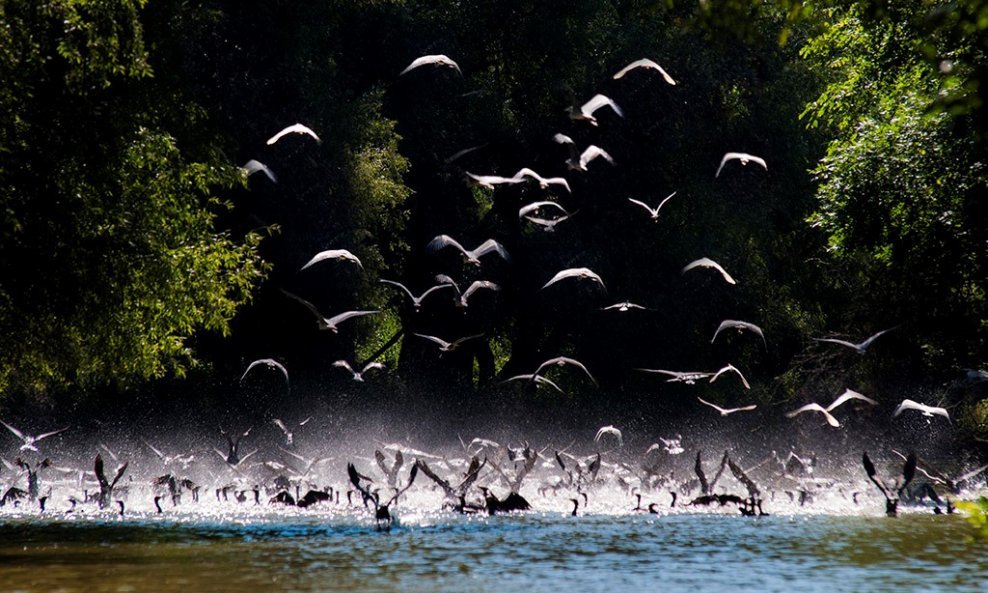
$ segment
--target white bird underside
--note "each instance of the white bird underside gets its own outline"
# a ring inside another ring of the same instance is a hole
[[[266,175],[272,183],[277,183],[277,178],[271,169],[259,161],[251,159],[240,168],[245,171],[246,175],[249,176],[260,171]]]
[[[600,284],[606,291],[606,288],[600,276],[588,268],[582,267],[580,268],[574,268],[566,269],[556,273],[541,289],[544,289],[555,283],[567,278],[576,278],[587,279]]]
[[[441,235],[436,237],[427,244],[426,249],[429,251],[436,251],[451,246],[460,251],[469,262],[479,264],[479,258],[489,253],[493,252],[499,255],[506,261],[510,261],[510,256],[505,248],[494,239],[488,239],[475,249],[471,251],[466,250],[461,244],[451,237],[447,235]]]
[[[295,124],[287,127],[282,130],[267,140],[266,145],[272,145],[277,142],[285,136],[293,133],[307,135],[314,139],[317,143],[321,143],[321,140],[312,129],[300,123]]]
[[[597,432],[593,442],[598,443],[603,436],[609,434],[616,437],[620,446],[623,446],[623,437],[622,432],[618,429],[611,425],[609,425],[600,428]]]
[[[921,412],[924,416],[931,417],[934,415],[941,415],[949,421],[950,419],[948,411],[945,408],[925,405],[914,401],[910,399],[904,399],[896,409],[893,414],[893,418],[907,410],[916,410]]]
[[[328,259],[343,260],[350,261],[354,263],[363,270],[362,262],[352,253],[345,249],[332,249],[322,251],[313,256],[309,261],[300,268],[300,271],[309,268],[315,264]]]
[[[786,414],[787,418],[792,418],[806,411],[817,411],[824,415],[828,424],[834,427],[838,427],[841,425],[836,418],[826,409],[816,403],[811,403],[801,407],[796,410]]]
[[[737,283],[720,264],[708,258],[704,257],[693,261],[686,265],[680,272],[684,273],[698,267],[704,267],[714,269],[718,271],[726,282],[733,285]]]
[[[414,69],[427,65],[432,65],[452,68],[458,73],[463,75],[457,63],[445,55],[441,54],[435,55],[424,55],[412,61],[399,75],[403,75]]]
[[[620,117],[624,116],[623,110],[610,98],[602,94],[597,94],[579,108],[579,110],[571,109],[570,114],[571,119],[577,120],[586,121],[596,126],[598,122],[594,116],[594,112],[603,107],[608,106]]]
[[[653,210],[649,205],[642,201],[631,198],[627,198],[630,202],[643,208],[650,214],[650,219],[657,220],[661,208],[678,192],[673,192],[664,199]]]
[[[640,68],[654,70],[658,72],[669,85],[676,85],[676,81],[657,63],[647,58],[643,58],[635,61],[629,64],[612,76],[615,79],[619,79],[632,70]]]
[[[274,359],[270,358],[265,358],[252,361],[241,376],[240,381],[242,382],[250,372],[250,371],[256,367],[261,366],[279,371],[284,378],[287,385],[289,382],[289,375],[287,370],[281,363]]]
[[[710,343],[714,343],[719,333],[725,329],[733,329],[750,331],[758,335],[763,340],[763,344],[767,345],[763,331],[756,325],[748,322],[736,320],[724,320],[718,327]]]
[[[750,161],[760,165],[767,171],[767,165],[764,159],[750,154],[738,152],[726,152],[721,161],[714,178],[718,177],[725,164],[732,160],[739,160],[742,165],[747,165]]]
[[[733,413],[745,411],[750,411],[756,409],[757,405],[752,405],[735,408],[723,408],[698,397],[697,399],[702,403],[717,410],[723,417]]]

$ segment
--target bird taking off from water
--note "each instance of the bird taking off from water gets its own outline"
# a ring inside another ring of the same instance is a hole
[[[300,123],[295,124],[287,127],[282,130],[267,140],[266,145],[273,145],[286,135],[293,133],[307,135],[314,139],[317,143],[321,143],[321,140],[312,129]]]
[[[893,418],[899,415],[906,410],[916,410],[921,412],[924,416],[931,417],[934,415],[939,415],[945,417],[949,422],[950,418],[948,412],[945,408],[941,407],[929,406],[916,402],[910,399],[904,399],[896,409],[893,414]]]
[[[856,344],[848,341],[832,338],[812,338],[815,341],[834,343],[840,345],[850,348],[863,355],[876,339],[886,333],[898,328],[899,326],[880,331],[861,342]]]
[[[69,429],[69,427],[37,435],[31,435],[23,432],[1,420],[0,423],[18,438],[22,440],[23,444],[19,448],[20,451],[29,450],[37,452],[39,451],[35,443],[45,438],[56,435]]]
[[[623,447],[623,436],[620,430],[611,425],[610,425],[599,428],[593,441],[598,444],[604,436],[609,434],[617,438],[618,445]]]
[[[708,258],[704,257],[693,261],[686,265],[680,272],[684,273],[698,267],[702,267],[714,269],[718,271],[726,282],[733,285],[737,283],[720,264]]]
[[[657,63],[647,58],[643,58],[635,61],[629,64],[613,75],[613,79],[619,79],[629,72],[639,68],[657,71],[669,85],[676,85],[676,81]]]
[[[847,388],[841,395],[825,408],[816,403],[807,404],[796,410],[786,414],[787,417],[792,418],[801,413],[807,411],[816,411],[822,413],[825,417],[829,425],[839,428],[840,424],[837,420],[830,412],[847,402],[853,400],[862,401],[871,405],[878,405],[877,401]]]
[[[739,160],[744,167],[750,162],[756,163],[763,167],[767,172],[767,165],[764,159],[750,154],[738,152],[726,152],[722,158],[720,165],[715,174],[715,178],[718,177],[721,171],[727,162],[734,160]]]
[[[403,75],[414,69],[427,65],[432,65],[436,67],[446,67],[454,69],[458,74],[463,75],[457,63],[445,55],[441,54],[435,55],[424,55],[412,61],[399,75]]]
[[[568,110],[570,119],[577,121],[585,121],[594,126],[598,125],[594,112],[603,107],[608,106],[619,116],[624,117],[622,109],[612,100],[608,97],[602,94],[597,94],[577,109],[570,107]]]

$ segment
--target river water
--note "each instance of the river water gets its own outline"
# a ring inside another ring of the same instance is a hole
[[[721,512],[660,514],[603,512],[571,517],[567,511],[472,517],[405,509],[391,531],[379,531],[364,510],[330,511],[273,510],[264,506],[223,512],[159,514],[141,510],[119,517],[111,511],[67,514],[63,512],[0,514],[0,591],[12,593],[100,592],[389,591],[453,592],[726,591],[792,592],[933,591],[988,591],[988,543],[978,538],[963,517],[914,512],[890,519],[869,508],[864,514],[788,513],[752,518]]]

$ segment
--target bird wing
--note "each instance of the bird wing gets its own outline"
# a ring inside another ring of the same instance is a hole
[[[380,310],[357,310],[353,311],[347,311],[339,314],[327,320],[330,326],[334,326],[349,319],[368,315],[380,313]]]
[[[533,374],[539,376],[542,370],[548,367],[558,365],[569,365],[577,367],[585,373],[591,380],[594,384],[598,384],[596,380],[589,371],[584,364],[573,358],[563,356],[559,356],[545,361],[539,365],[539,366]]]
[[[915,474],[917,463],[917,458],[914,452],[910,452],[903,467],[903,481],[896,493],[901,497],[903,493],[913,478]]]
[[[476,280],[464,292],[461,297],[464,302],[479,289],[487,289],[495,291],[500,291],[500,286],[493,282],[484,280]]]
[[[598,157],[602,157],[613,166],[615,162],[611,155],[603,149],[595,145],[589,145],[581,154],[579,160],[581,168],[585,168],[589,163]]]
[[[419,467],[424,474],[435,482],[444,492],[447,497],[454,498],[456,497],[456,493],[448,481],[440,477],[434,472],[431,469],[425,461],[421,460],[416,460],[415,465]]]
[[[395,286],[404,291],[414,302],[415,297],[409,289],[404,285],[399,282],[385,279],[379,279],[379,282],[382,283]]]
[[[743,385],[746,389],[750,389],[750,385],[742,374],[737,368],[730,364],[729,364],[717,371],[710,379],[710,383],[712,383],[720,376],[726,372],[733,372],[737,374],[741,380]]]
[[[530,168],[524,167],[517,172],[511,179],[523,181],[525,177],[537,180],[541,183],[544,182],[544,178],[536,172]]]
[[[0,424],[2,424],[10,431],[21,440],[25,439],[24,435],[21,431],[14,427],[0,420]]]
[[[352,261],[358,265],[358,267],[363,268],[362,264],[357,257],[347,250],[343,249],[333,249],[331,250],[325,250],[318,253],[309,260],[300,270],[304,270],[321,261],[328,259],[343,259]]]
[[[369,362],[362,368],[361,373],[365,373],[373,369],[384,369],[385,367],[384,363],[374,361]]]
[[[834,338],[811,338],[815,341],[833,343],[841,345],[861,352],[862,350],[859,345],[852,343],[848,341]]]
[[[324,320],[325,319],[321,312],[310,302],[288,291],[281,289],[281,292],[290,298],[300,303],[311,312],[320,320]]]
[[[489,239],[485,241],[472,252],[473,257],[480,259],[479,258],[491,252],[495,252],[499,255],[506,261],[511,261],[510,256],[505,248],[500,243],[493,239]]]
[[[747,475],[739,465],[735,464],[729,457],[727,462],[730,469],[735,478],[743,484],[744,484],[748,492],[750,497],[757,497],[760,493],[757,486]]]
[[[898,328],[900,326],[896,326],[891,328],[881,331],[871,336],[856,346],[861,350],[865,350],[879,337],[885,334]]]
[[[332,364],[333,367],[342,368],[346,369],[348,371],[353,375],[354,371],[352,367],[348,361],[342,359],[334,362]]]
[[[566,179],[562,177],[553,177],[549,178],[545,178],[541,181],[545,184],[550,185],[560,185],[564,187],[568,193],[572,193],[571,187]]]
[[[767,170],[767,165],[763,158],[745,153],[737,152],[729,152],[725,153],[715,174],[715,178],[718,177],[724,165],[731,160],[741,160],[745,165],[748,162],[754,162],[760,165]]]
[[[836,418],[830,414],[828,410],[816,403],[809,403],[794,411],[787,413],[786,416],[790,418],[794,417],[799,414],[806,411],[817,411],[823,414],[830,425],[834,427],[839,427],[840,425]]]
[[[658,212],[671,198],[675,196],[678,192],[673,192],[661,201],[657,208],[656,207],[656,212]]]
[[[289,375],[287,369],[282,364],[275,360],[270,358],[256,360],[250,363],[239,380],[242,382],[249,372],[256,366],[262,365],[279,370],[288,384],[289,380]]]
[[[727,273],[725,269],[716,262],[708,258],[704,257],[691,262],[681,270],[681,274],[697,267],[706,267],[714,269],[720,272],[725,281],[733,285],[737,282]]]
[[[612,76],[615,79],[619,79],[632,70],[639,68],[652,69],[658,71],[666,82],[671,85],[676,85],[676,81],[657,63],[647,58],[643,58],[635,61],[629,64]]]
[[[586,114],[593,114],[598,109],[604,106],[609,106],[614,110],[616,114],[622,117],[624,116],[622,109],[612,100],[608,97],[602,94],[597,94],[581,106],[580,111]]]
[[[277,178],[271,169],[259,161],[251,159],[241,167],[246,173],[247,177],[259,171],[263,172],[269,179],[273,183],[277,183]]]
[[[725,415],[729,413],[729,411],[716,405],[709,402],[697,396],[697,398],[700,402],[716,410],[722,414]]]
[[[159,458],[163,460],[165,459],[165,455],[159,450],[146,441],[143,441],[145,445],[151,449]]]
[[[443,234],[432,239],[426,246],[426,250],[432,252],[442,249],[448,246],[452,246],[467,255],[467,250],[458,242],[448,235]]]
[[[482,148],[487,147],[487,143],[482,145],[479,145],[460,150],[444,160],[445,164],[448,165],[465,155]]]
[[[267,140],[266,145],[272,145],[278,141],[287,134],[296,133],[308,135],[314,139],[319,143],[321,143],[321,139],[316,134],[313,130],[300,123],[295,124],[287,127],[282,130]]]
[[[522,206],[519,210],[519,219],[543,207],[552,207],[557,209],[565,215],[569,215],[570,213],[558,203],[550,201],[538,201]]]
[[[34,441],[36,442],[47,437],[59,434],[67,430],[70,427],[65,427],[65,428],[45,433],[40,434],[34,437]]]
[[[412,486],[418,473],[419,467],[417,464],[413,464],[409,476],[409,480],[403,488],[397,491],[391,499],[384,505],[389,507]]]
[[[435,343],[444,348],[449,348],[452,344],[435,336],[428,335],[416,333],[413,333],[413,335],[429,340]]]
[[[435,55],[427,55],[417,58],[410,63],[399,75],[403,75],[412,70],[421,66],[431,64],[447,66],[455,69],[458,73],[462,74],[461,70],[456,62],[446,56],[441,54]]]
[[[561,144],[575,144],[574,140],[570,137],[566,135],[561,133],[556,133],[553,137],[554,142]]]
[[[913,409],[917,410],[924,411],[926,407],[910,399],[904,399],[899,405],[893,413],[893,417],[896,417],[904,411],[909,409]]]
[[[276,426],[286,435],[290,434],[288,429],[284,422],[281,419],[275,418],[271,422]],[[335,367],[335,362],[334,365]]]
[[[631,198],[627,199],[632,203],[642,207],[652,215],[657,215],[658,211],[658,207],[654,210],[647,204],[645,202]]]
[[[455,340],[451,345],[455,347],[460,345],[467,341],[474,339],[480,338],[484,337],[484,334],[474,334],[476,335],[471,335],[459,338]]]
[[[888,489],[883,483],[876,478],[876,470],[873,463],[870,459],[866,452],[863,451],[862,462],[868,477],[879,489],[887,499],[892,498]]]
[[[848,389],[827,407],[826,411],[831,411],[850,400],[860,400],[868,403],[872,405],[878,405],[877,401],[855,391]]]

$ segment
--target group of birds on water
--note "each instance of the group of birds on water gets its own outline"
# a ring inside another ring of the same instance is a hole
[[[712,475],[704,470],[703,451],[694,449],[693,464],[679,461],[686,451],[681,435],[660,439],[641,453],[631,453],[619,428],[604,425],[590,444],[534,447],[527,443],[512,447],[479,436],[451,450],[428,452],[401,443],[381,444],[369,457],[350,455],[343,472],[343,458],[320,455],[299,436],[311,430],[311,417],[292,422],[270,417],[263,426],[280,441],[277,446],[243,452],[240,445],[251,440],[254,428],[235,433],[221,429],[215,438],[227,447],[167,453],[146,440],[125,455],[101,444],[91,465],[64,467],[41,453],[39,442],[69,431],[69,427],[33,434],[0,420],[19,443],[14,462],[0,456],[1,506],[30,512],[79,514],[116,505],[121,516],[134,497],[149,496],[157,513],[198,506],[202,496],[214,496],[216,503],[339,509],[371,515],[382,529],[393,525],[395,508],[416,491],[436,492],[435,509],[464,514],[493,514],[557,508],[557,499],[572,503],[571,515],[594,512],[595,499],[611,491],[627,498],[626,511],[659,514],[711,506],[750,516],[765,515],[762,505],[785,501],[802,506],[832,495],[847,505],[858,505],[861,481],[819,474],[815,456],[769,452],[753,463],[725,450]],[[953,511],[951,500],[968,487],[982,487],[985,465],[951,476],[911,453],[899,454],[904,464],[894,482],[883,481],[867,453],[860,458],[866,475],[884,498],[886,514],[896,515],[900,500],[948,513]],[[380,278],[380,283],[397,291],[416,312],[442,292],[464,310],[476,294],[501,290],[497,283],[479,278],[464,289],[450,276],[438,275],[434,285],[419,294],[396,280]],[[440,234],[424,246],[427,252],[457,251],[474,270],[482,268],[482,257],[512,261],[506,247],[491,237],[470,250],[450,235]],[[588,367],[571,356],[553,356],[527,372],[502,380],[564,391],[547,373],[566,367],[597,383]],[[466,173],[468,184],[496,191],[499,186],[535,182],[544,190],[572,191],[565,177],[544,177],[528,167],[509,177]],[[834,412],[845,404],[876,406],[880,402],[849,388],[829,404],[810,403],[786,413],[791,418],[815,412],[831,427],[841,426]],[[591,144],[580,150],[572,138],[559,132],[553,140],[571,151],[565,163],[569,171],[584,172],[598,159],[615,166],[615,160],[604,148]],[[740,370],[729,363],[716,371],[677,371],[653,368],[635,369],[688,385],[732,375],[746,388],[751,387]],[[518,217],[549,230],[576,214],[549,199],[520,207]],[[328,317],[308,299],[284,290],[283,295],[312,313],[318,329],[337,333],[344,322],[381,312],[371,309],[340,312]],[[596,94],[587,102],[569,109],[569,119],[596,127],[602,108],[624,118],[623,108],[606,95]],[[332,263],[364,268],[359,258],[346,249],[334,248],[315,253],[299,271]],[[587,267],[561,269],[542,285],[543,290],[564,282],[590,282],[606,290],[603,278]],[[359,382],[385,367],[382,362],[337,360],[333,364]],[[441,354],[454,351],[483,333],[449,338],[414,331],[414,337],[433,343]],[[251,361],[240,378],[241,382],[261,370],[278,372],[290,386],[289,370],[274,357]],[[714,176],[718,177],[734,162],[769,169],[765,159],[745,152],[725,152]],[[761,327],[746,321],[727,319],[714,331],[711,344],[725,331],[749,332],[768,344]],[[704,256],[683,266],[681,273],[710,269],[731,286],[738,282],[718,263]],[[677,82],[656,62],[642,58],[613,75],[616,80],[637,70],[654,71],[670,86]],[[448,68],[462,74],[456,62],[441,54],[416,58],[400,75],[428,66]],[[831,337],[814,339],[863,354],[893,326],[856,343]],[[949,420],[948,410],[904,398],[892,416],[911,410]],[[270,146],[293,134],[323,142],[314,130],[300,123],[279,131],[266,142]],[[629,197],[629,202],[656,221],[675,191],[654,207]],[[260,172],[275,184],[278,176],[264,164],[252,159],[242,167],[248,176]],[[729,408],[696,398],[722,416],[754,410],[755,404]],[[624,312],[646,308],[624,300],[603,309]],[[128,458],[139,460],[141,478],[136,480]],[[104,453],[118,466],[107,473]],[[475,147],[452,156],[459,159]]]
[[[601,427],[592,438],[558,447],[549,444],[536,449],[525,441],[513,447],[487,438],[460,439],[458,446],[430,452],[401,443],[379,443],[371,455],[322,456],[312,442],[312,416],[293,423],[272,417],[258,431],[253,427],[238,432],[219,429],[212,439],[226,446],[168,452],[143,439],[125,453],[100,443],[91,465],[60,465],[42,451],[42,440],[68,431],[70,427],[32,435],[0,420],[18,442],[0,445],[0,451],[16,446],[14,462],[0,455],[0,511],[49,516],[123,516],[131,503],[144,515],[199,512],[213,497],[218,508],[250,507],[314,509],[371,518],[380,529],[390,528],[410,491],[420,493],[414,508],[436,512],[491,515],[536,510],[577,514],[727,512],[750,516],[766,516],[765,505],[808,507],[820,500],[843,511],[869,502],[858,498],[866,493],[861,472],[855,478],[840,470],[824,476],[814,454],[766,452],[758,461],[725,449],[716,466],[706,468],[702,449],[689,456],[681,434],[659,439],[639,454],[626,445],[623,431],[611,425]],[[897,515],[900,501],[938,514],[954,512],[953,497],[985,488],[985,465],[951,475],[912,453],[893,452],[891,482],[882,478],[866,451],[861,457],[864,473],[884,498],[886,515]],[[259,435],[258,445],[246,453],[242,446]],[[118,465],[110,472],[104,457]]]

